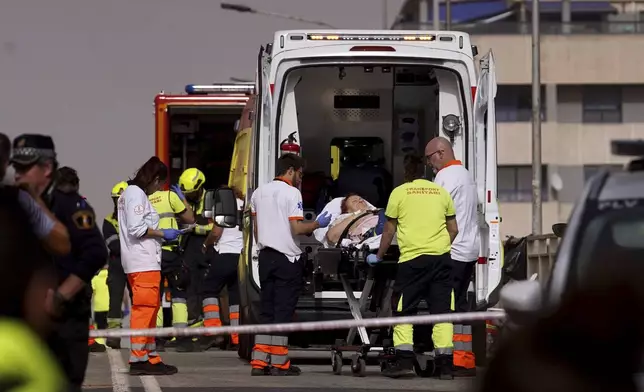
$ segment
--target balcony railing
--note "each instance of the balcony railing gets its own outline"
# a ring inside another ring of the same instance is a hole
[[[540,30],[542,34],[556,35],[567,34],[644,34],[644,21],[625,22],[621,21],[617,22],[613,21],[609,22],[576,22],[566,23],[560,22],[542,21],[540,24]],[[464,25],[452,24],[452,30],[467,32],[471,34],[486,35],[506,35],[531,34],[531,23],[511,22],[497,22],[485,24],[470,24]],[[423,26],[427,29],[432,29],[431,24],[422,24],[418,22],[402,22],[393,27],[398,30],[423,30]]]

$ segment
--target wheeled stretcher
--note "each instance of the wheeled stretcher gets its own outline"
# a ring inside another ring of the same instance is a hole
[[[390,317],[392,313],[392,304],[393,288],[399,254],[397,245],[392,244],[382,262],[372,268],[366,261],[367,256],[379,248],[380,236],[371,238],[367,241],[342,247],[343,241],[352,225],[367,214],[378,214],[377,209],[358,215],[345,229],[335,247],[318,249],[314,262],[314,280],[327,281],[335,279],[340,282],[345,293],[352,317],[357,320],[373,317]],[[332,347],[332,366],[334,374],[341,375],[344,359],[347,354],[351,355],[351,371],[354,376],[362,377],[366,376],[366,362],[368,353],[377,353],[381,368],[386,367],[396,356],[390,336],[390,328],[384,328],[368,331],[366,327],[358,327],[349,329],[346,340],[337,340]],[[417,354],[417,364],[416,371],[420,376],[433,373],[433,353],[425,354]],[[355,291],[361,291],[360,298],[356,298]],[[356,343],[356,334],[360,339],[361,343]],[[364,282],[363,286],[359,288],[360,282]]]

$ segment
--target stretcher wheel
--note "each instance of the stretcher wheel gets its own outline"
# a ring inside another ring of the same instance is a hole
[[[419,377],[423,378],[427,378],[434,377],[436,369],[436,365],[434,360],[426,360],[424,370],[421,366],[417,361],[415,362],[414,367],[415,372]]]
[[[366,361],[363,357],[353,358],[351,368],[353,376],[358,377],[365,377],[366,375]]]
[[[337,352],[333,352],[332,355],[332,363],[333,373],[336,375],[342,375],[343,358],[341,353]]]

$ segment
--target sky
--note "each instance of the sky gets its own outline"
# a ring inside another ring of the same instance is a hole
[[[61,164],[77,168],[81,181],[81,192],[97,210],[98,216],[107,214],[111,208],[109,192],[114,184],[127,178],[154,153],[153,98],[159,91],[182,92],[186,84],[228,81],[230,77],[248,79],[254,77],[259,46],[271,41],[275,30],[317,28],[310,24],[260,15],[244,14],[221,10],[218,0],[2,0],[0,11],[0,131],[14,137],[23,133],[44,133],[54,136]],[[244,4],[264,10],[319,20],[339,28],[352,29],[381,29],[383,24],[383,0],[243,0]],[[390,25],[405,0],[387,0]]]

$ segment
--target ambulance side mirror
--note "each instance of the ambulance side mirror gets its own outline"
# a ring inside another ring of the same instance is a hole
[[[223,187],[216,190],[208,190],[205,194],[203,216],[205,218],[212,219],[217,226],[224,228],[233,228],[237,226],[239,217],[236,198],[232,188]]]

